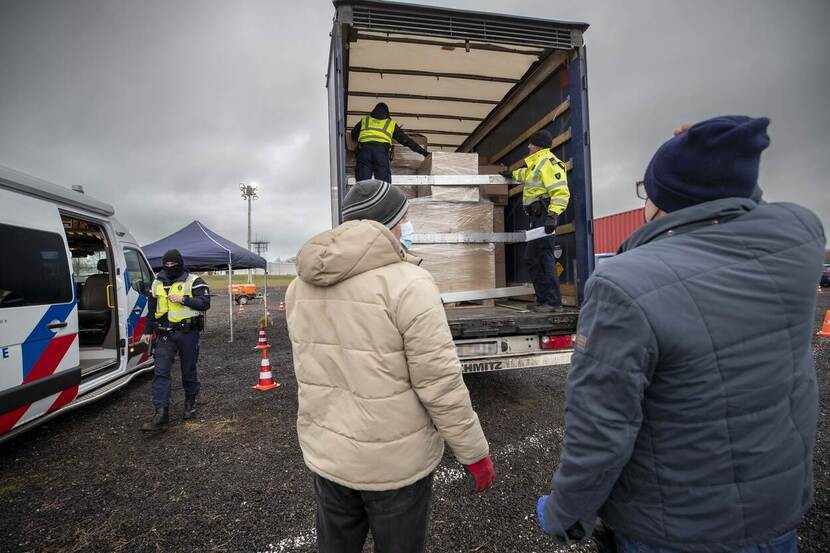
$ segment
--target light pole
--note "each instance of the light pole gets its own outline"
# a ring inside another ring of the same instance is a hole
[[[255,183],[248,185],[241,183],[239,185],[243,200],[247,200],[248,213],[247,242],[247,246],[250,252],[251,248],[251,201],[258,199],[257,190],[257,186]],[[248,282],[249,284],[253,282],[252,275],[252,270],[248,268]]]

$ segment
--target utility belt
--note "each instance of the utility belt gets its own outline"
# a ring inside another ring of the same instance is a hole
[[[157,330],[162,333],[168,333],[176,331],[185,331],[183,332],[195,331],[199,332],[204,330],[205,326],[204,321],[204,316],[195,316],[178,323],[174,323],[167,321],[158,323]]]
[[[551,201],[550,196],[543,196],[536,199],[529,204],[523,206],[525,213],[529,216],[533,216],[538,217],[544,215],[548,212]]]

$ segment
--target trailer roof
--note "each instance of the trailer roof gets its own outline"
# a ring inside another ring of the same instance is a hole
[[[525,33],[517,37],[518,45],[525,45],[535,42],[543,42],[543,36],[550,36],[553,32],[572,29],[584,32],[590,26],[585,22],[569,22],[544,18],[537,18],[414,4],[379,0],[333,0],[334,7],[351,6],[358,8],[358,15],[365,24],[373,26],[377,30],[383,30],[391,32],[407,32],[412,34],[440,34],[448,37],[504,42],[509,39],[508,26],[516,27],[511,31],[521,30]],[[432,27],[430,33],[412,32],[412,26],[419,26],[425,29]],[[552,43],[539,45],[553,47]]]
[[[105,216],[113,216],[115,211],[112,205],[97,200],[82,193],[71,190],[4,166],[0,165],[0,187],[5,188],[65,205],[84,209]]]
[[[340,23],[344,24],[347,125],[349,130],[380,101],[387,102],[392,115],[408,133],[426,135],[430,150],[470,151],[499,118],[512,108],[503,104],[512,101],[521,102],[519,88],[531,76],[545,78],[565,62],[570,51],[582,44],[582,32],[588,28],[587,24],[370,0],[334,0]]]

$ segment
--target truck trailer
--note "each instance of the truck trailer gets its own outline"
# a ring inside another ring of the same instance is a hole
[[[423,136],[430,152],[477,153],[481,171],[477,176],[397,174],[393,163],[392,185],[407,187],[427,187],[434,191],[460,183],[478,185],[483,193],[491,192],[504,200],[504,227],[493,232],[434,236],[416,235],[416,242],[495,243],[503,247],[503,282],[494,288],[458,291],[442,294],[450,326],[465,373],[569,364],[584,285],[594,266],[586,49],[582,36],[589,26],[585,24],[371,0],[333,0],[335,11],[327,73],[330,151],[332,226],[341,224],[340,206],[354,178],[349,168],[349,130],[379,102],[388,102],[393,118],[411,135]],[[523,209],[520,185],[499,175],[494,167],[515,169],[523,164],[529,136],[544,128],[554,137],[552,151],[566,166],[571,197],[567,211],[558,219],[556,255],[563,293],[570,307],[561,313],[536,313],[524,308],[518,299],[533,294],[521,259],[529,237],[527,217]],[[466,302],[478,302],[482,305],[458,307]]]

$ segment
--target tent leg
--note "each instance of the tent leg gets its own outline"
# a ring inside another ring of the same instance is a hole
[[[268,273],[266,268],[264,276],[264,300],[265,322],[267,327],[269,320],[269,318],[267,305],[268,281],[267,279]]]
[[[232,278],[233,272],[232,266],[229,262],[228,269],[228,284],[229,306],[230,335],[230,339],[229,341],[231,344],[234,340],[233,310]]]

